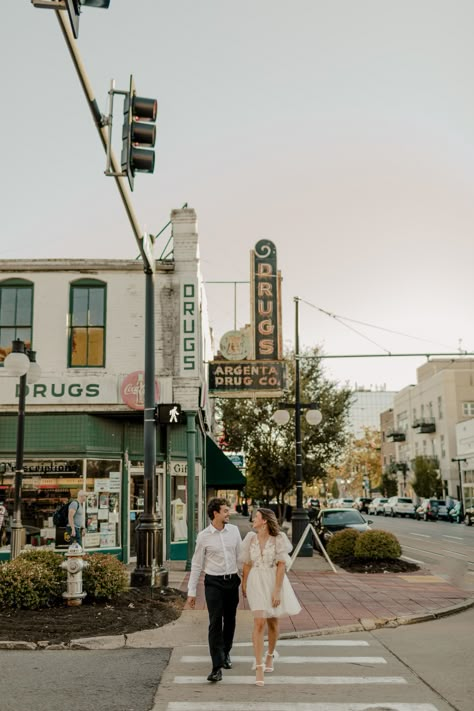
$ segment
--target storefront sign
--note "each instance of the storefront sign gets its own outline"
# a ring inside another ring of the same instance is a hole
[[[23,470],[25,475],[32,474],[66,473],[77,473],[82,462],[46,461],[27,462],[24,463]],[[15,472],[15,461],[4,461],[0,463],[0,471],[6,473]],[[42,478],[43,483],[44,482],[49,480]],[[50,481],[56,481],[55,479]]]
[[[269,240],[260,240],[256,245],[252,253],[252,272],[251,276],[254,323],[254,343],[256,360],[277,360],[281,358],[281,338],[280,275],[277,269],[276,246]]]
[[[180,304],[180,376],[198,376],[198,358],[199,354],[198,327],[199,312],[198,301],[198,285],[197,280],[189,278],[181,283]]]
[[[281,395],[286,386],[286,366],[284,362],[275,361],[257,362],[244,361],[236,362],[214,361],[209,364],[209,391],[215,395],[243,391],[247,397],[253,391],[263,391],[261,395],[270,394],[274,395],[276,390]]]
[[[136,371],[127,375],[122,381],[120,389],[122,402],[132,409],[139,410],[144,410],[145,384],[144,371]],[[157,380],[155,380],[155,402],[158,402],[160,398],[160,389]]]

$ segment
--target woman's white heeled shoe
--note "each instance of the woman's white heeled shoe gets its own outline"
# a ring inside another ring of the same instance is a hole
[[[274,660],[278,658],[278,653],[275,649],[274,652],[270,654],[270,653],[267,652],[266,657],[266,662],[268,657],[272,658],[271,659],[271,666],[270,666],[266,663],[265,665],[264,672],[269,673],[273,672],[274,670]]]
[[[264,682],[265,683],[263,679],[256,679],[255,684],[256,685],[260,687],[264,686]],[[263,664],[255,664],[255,668],[257,671],[257,675],[258,673],[258,669],[261,668],[265,671],[265,665]]]

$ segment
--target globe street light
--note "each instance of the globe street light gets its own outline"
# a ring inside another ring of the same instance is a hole
[[[24,341],[17,339],[12,342],[12,352],[5,358],[4,366],[9,375],[19,378],[19,392],[17,438],[14,489],[14,505],[13,518],[11,526],[11,547],[10,558],[14,559],[20,554],[21,550],[23,525],[21,519],[21,490],[23,475],[25,418],[25,407],[27,382],[32,383],[38,380],[41,372],[36,360],[36,352],[26,348]]]

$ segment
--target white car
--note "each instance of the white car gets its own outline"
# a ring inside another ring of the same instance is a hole
[[[388,500],[384,505],[384,516],[405,516],[415,518],[415,505],[412,499],[408,497],[404,497],[392,496]]]
[[[352,498],[338,498],[333,504],[333,508],[352,508],[354,503],[354,499]]]
[[[389,499],[381,497],[377,497],[370,502],[368,506],[368,514],[378,515],[380,514],[384,514],[384,505]]]

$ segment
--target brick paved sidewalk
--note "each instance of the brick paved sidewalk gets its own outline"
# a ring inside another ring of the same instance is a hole
[[[282,619],[280,627],[281,634],[290,634],[358,624],[361,620],[383,624],[397,619],[399,623],[414,617],[433,616],[456,606],[474,604],[469,592],[459,589],[441,577],[422,572],[405,574],[354,574],[343,571],[333,572],[321,556],[316,553],[312,557],[296,559],[288,575],[303,609],[297,616]],[[197,587],[196,610],[205,610],[203,575]],[[233,516],[231,522],[238,525],[244,535],[250,527],[246,518]],[[241,594],[239,610],[248,610],[248,604]],[[186,591],[189,573],[181,581],[180,589]]]

